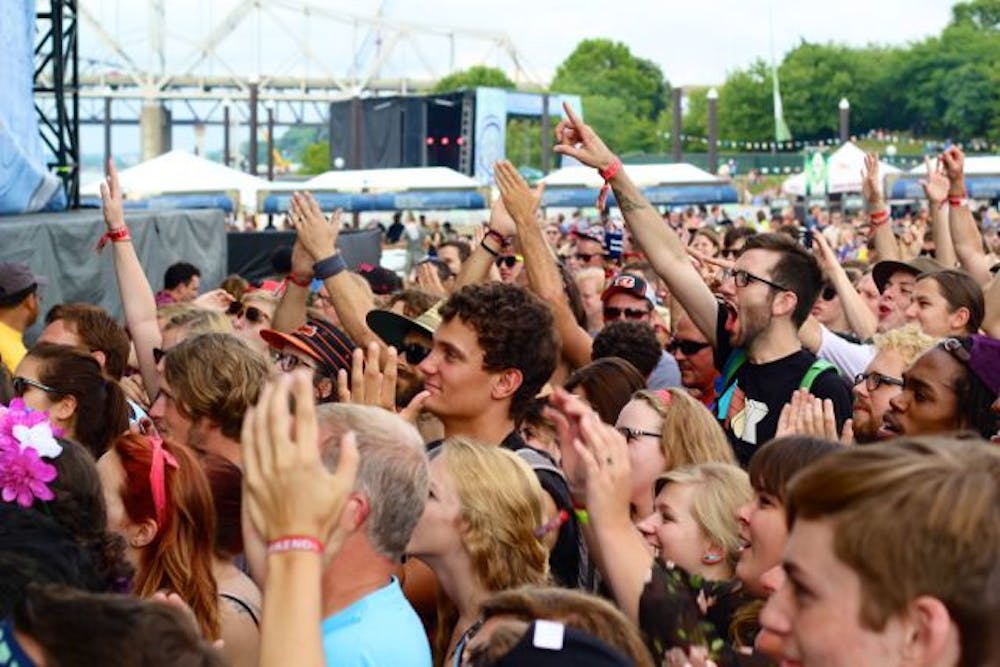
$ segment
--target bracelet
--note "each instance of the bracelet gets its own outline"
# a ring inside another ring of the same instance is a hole
[[[99,253],[109,241],[116,243],[131,241],[131,236],[128,227],[124,226],[114,230],[110,230],[101,236],[97,244],[96,249]]]
[[[494,257],[499,257],[499,252],[494,250],[487,245],[485,241],[488,236],[481,239],[480,246],[484,249],[490,254]]]
[[[600,190],[596,204],[596,208],[600,211],[605,210],[606,202],[610,189],[610,180],[613,179],[622,168],[622,161],[616,156],[613,161],[609,164],[607,168],[598,170],[599,174],[603,179],[604,183]]]
[[[584,509],[575,509],[574,512],[575,515],[579,524],[584,526],[589,525],[590,522],[588,510]]]
[[[310,287],[312,279],[307,277],[303,277],[301,278],[292,273],[289,273],[286,278],[286,282],[293,284],[299,287],[306,288]]]
[[[871,225],[876,226],[883,224],[889,220],[890,216],[890,212],[887,210],[884,210],[869,214],[869,221]]]
[[[497,240],[501,247],[503,247],[508,244],[508,239],[501,234],[497,231],[489,227],[484,237],[484,238],[491,237]]]
[[[302,535],[290,535],[269,541],[267,545],[267,550],[268,554],[286,553],[296,551],[312,552],[322,554],[324,550],[324,546],[322,542],[314,537]]]
[[[347,268],[346,264],[338,252],[313,264],[314,277],[320,280],[325,280],[338,274]]]
[[[947,201],[950,207],[959,207],[968,206],[969,202],[968,198],[963,195],[963,196],[948,197]]]

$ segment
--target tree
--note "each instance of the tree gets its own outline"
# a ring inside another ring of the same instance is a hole
[[[659,66],[651,61],[634,56],[625,44],[605,39],[587,39],[582,41],[557,69],[551,85],[553,91],[618,99],[623,101],[632,115],[651,120],[655,120],[662,110],[666,109],[669,86]]]
[[[981,30],[995,30],[1000,29],[1000,0],[974,0],[970,2],[962,2],[955,5],[952,10],[953,18],[952,25],[966,24]]]
[[[773,105],[770,67],[764,60],[758,59],[748,67],[730,73],[719,92],[719,106],[718,111],[720,138],[748,141],[769,141],[774,139]]]
[[[306,174],[318,174],[326,172],[331,168],[330,159],[330,146],[329,141],[323,141],[312,143],[305,147],[302,157],[299,173]]]
[[[461,71],[454,72],[439,79],[432,92],[439,93],[457,90],[462,88],[491,87],[509,89],[513,89],[517,86],[501,69],[485,66],[477,65]]]

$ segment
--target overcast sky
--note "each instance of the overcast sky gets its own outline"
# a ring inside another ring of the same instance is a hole
[[[686,0],[576,0],[572,3],[544,0],[315,0],[313,5],[346,14],[373,16],[381,5],[387,18],[429,25],[506,33],[539,79],[546,79],[582,38],[605,37],[626,42],[637,55],[658,62],[670,80],[680,84],[720,84],[729,70],[747,65],[756,57],[770,58],[769,14],[773,16],[775,54],[779,58],[803,39],[816,42],[836,41],[859,46],[871,42],[901,44],[939,33],[950,17],[950,0],[704,0],[697,2]],[[225,60],[241,72],[252,73],[259,63],[262,70],[294,69],[298,44],[308,44],[333,71],[346,72],[354,43],[362,42],[366,28],[355,29],[348,23],[315,16],[307,18],[296,0],[260,0],[272,9],[248,15],[221,45]],[[167,69],[179,69],[191,50],[190,43],[201,39],[239,2],[235,0],[166,0]],[[148,3],[131,0],[81,0],[83,4],[142,66],[152,65]],[[417,37],[417,47],[398,46],[386,68],[389,74],[409,73],[425,79],[427,73],[418,51],[442,73],[447,71],[451,51],[447,38]],[[456,65],[466,66],[480,62],[489,49],[485,43],[459,38],[456,42]],[[85,22],[80,53],[113,60]],[[509,60],[492,58],[489,63],[509,67]],[[319,74],[319,65],[306,64],[312,74]],[[258,39],[264,46],[259,57],[254,52]],[[218,62],[211,69],[222,72]]]

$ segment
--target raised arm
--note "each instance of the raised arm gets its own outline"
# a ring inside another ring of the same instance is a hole
[[[365,319],[368,312],[374,309],[374,302],[351,278],[341,261],[341,267],[337,269],[327,269],[324,274],[320,272],[342,327],[355,344],[363,348],[373,341],[384,348],[384,343],[368,326]],[[338,210],[326,220],[314,197],[309,193],[296,193],[293,197],[300,212],[292,221],[298,235],[297,241],[317,264],[339,256],[336,243],[341,227],[341,215]],[[314,274],[318,268],[314,263]]]
[[[862,187],[866,210],[869,216],[873,227],[874,245],[879,260],[899,260],[901,256],[899,245],[892,228],[889,208],[883,197],[880,181],[879,157],[874,153],[868,153],[865,157],[865,167],[862,173]]]
[[[932,234],[935,246],[935,260],[945,268],[954,268],[958,262],[949,225],[949,213],[945,207],[950,187],[950,182],[939,159],[935,165],[929,157],[925,157],[926,177],[920,181],[922,187],[928,200],[932,229]]]
[[[989,259],[983,248],[982,237],[970,210],[968,203],[964,179],[964,154],[958,147],[952,146],[943,153],[941,157],[949,182],[948,200],[949,204],[949,225],[956,254],[962,266],[979,284],[984,285],[991,280]]]
[[[875,334],[878,323],[877,318],[866,305],[851,282],[849,277],[843,267],[837,260],[836,254],[823,234],[814,234],[814,253],[822,269],[836,290],[846,317],[853,331],[862,339],[866,339]]]
[[[456,279],[456,289],[472,284],[477,284],[487,281],[494,260],[503,249],[503,242],[516,234],[516,226],[513,220],[503,207],[502,201],[498,199],[492,206],[488,229],[483,237],[479,242],[474,244],[469,258],[462,263],[462,267]]]
[[[143,381],[148,396],[154,400],[159,390],[159,374],[152,350],[162,345],[162,337],[157,321],[157,309],[154,294],[130,238],[124,216],[121,189],[113,159],[109,159],[107,166],[107,177],[101,185],[102,209],[108,235],[112,242],[115,272],[127,328],[133,340]]]
[[[588,333],[578,325],[569,305],[556,260],[537,221],[536,215],[542,192],[542,188],[532,191],[513,165],[508,160],[496,163],[495,172],[502,199],[500,204],[515,222],[530,289],[549,305],[553,312],[562,346],[562,354],[572,368],[577,368],[591,362],[592,340]]]
[[[629,177],[624,167],[618,167],[609,182],[626,223],[656,272],[665,280],[670,290],[710,342],[715,343],[718,305],[712,293],[688,258],[684,245],[674,231],[664,224],[659,213],[644,197]],[[555,152],[573,157],[582,163],[606,173],[609,168],[621,163],[591,127],[586,125],[565,102],[564,108],[567,118],[558,124]]]

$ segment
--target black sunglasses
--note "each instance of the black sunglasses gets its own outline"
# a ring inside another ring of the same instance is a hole
[[[646,318],[651,311],[647,309],[620,308],[616,307],[605,306],[603,310],[603,316],[606,321],[617,320],[623,316],[627,319],[632,320],[640,320]]]
[[[874,371],[867,373],[860,373],[854,377],[854,385],[857,385],[865,381],[866,388],[869,392],[873,392],[878,389],[881,385],[891,385],[900,387],[904,387],[904,381],[901,379],[890,377]]]
[[[705,348],[710,347],[710,343],[675,338],[667,344],[666,349],[669,353],[674,354],[679,351],[686,356],[693,356]]]
[[[268,317],[263,311],[253,306],[245,306],[241,301],[234,301],[229,306],[227,310],[227,314],[236,317],[244,316],[247,321],[255,324],[264,320]]]
[[[430,353],[431,349],[418,343],[407,343],[399,347],[399,351],[410,365],[416,365],[422,362]]]
[[[580,261],[584,263],[588,263],[594,257],[604,257],[604,255],[600,253],[576,253],[575,257]]]
[[[823,287],[820,297],[821,296],[822,300],[827,301],[833,300],[837,295],[836,289],[833,286],[827,285]]]
[[[495,265],[499,268],[504,265],[509,269],[512,269],[515,265],[521,261],[517,256],[513,255],[505,255],[497,257],[494,261]]]
[[[19,376],[15,376],[12,380],[12,387],[16,397],[22,397],[29,386],[37,388],[47,393],[52,393],[56,394],[61,393],[54,388],[32,379]]]

